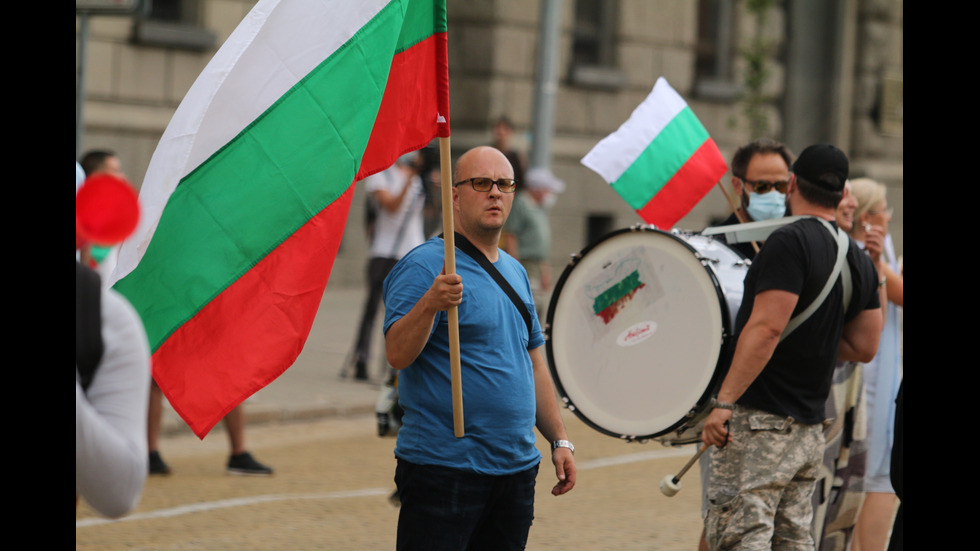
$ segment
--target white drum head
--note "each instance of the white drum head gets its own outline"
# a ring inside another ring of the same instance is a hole
[[[692,409],[707,397],[725,340],[722,304],[724,298],[712,271],[702,265],[693,248],[677,237],[654,229],[616,231],[586,250],[580,260],[566,268],[557,285],[548,313],[548,348],[550,365],[563,399],[585,422],[605,433],[629,439],[653,438],[667,433],[682,423]]]

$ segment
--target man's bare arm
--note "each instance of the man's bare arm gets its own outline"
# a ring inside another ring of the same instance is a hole
[[[845,361],[868,362],[876,355],[883,325],[881,308],[865,310],[844,326],[838,353],[838,359]]]
[[[402,203],[408,195],[409,191],[413,189],[412,180],[416,175],[415,171],[404,170],[398,172],[398,177],[404,180],[403,184],[398,193],[393,193],[385,189],[380,189],[373,192],[372,196],[381,207],[387,211],[392,213],[397,212]]]
[[[443,273],[436,277],[431,286],[410,311],[391,325],[385,335],[386,355],[389,363],[396,369],[402,369],[413,363],[425,346],[431,333],[436,314],[442,310],[446,310],[461,303],[463,290],[462,279],[458,274],[447,275]]]
[[[732,403],[738,400],[745,391],[762,371],[770,359],[798,301],[798,295],[783,290],[767,290],[757,295],[753,303],[752,313],[738,340],[730,369],[723,382],[717,398],[719,402]],[[715,408],[709,416],[702,434],[702,440],[710,445],[723,446],[727,443],[728,433],[725,424],[731,417],[731,410]]]
[[[532,361],[536,399],[536,427],[549,442],[568,439],[555,394],[553,382],[542,351],[542,346],[528,351]],[[576,480],[576,468],[573,454],[568,448],[557,448],[552,451],[552,461],[555,466],[558,482],[551,491],[553,495],[561,495],[566,493],[574,487]]]

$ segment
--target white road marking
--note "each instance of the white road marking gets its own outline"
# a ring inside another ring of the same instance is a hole
[[[366,489],[327,493],[295,494],[274,494],[224,500],[180,506],[161,510],[134,514],[119,519],[87,518],[76,521],[76,528],[82,528],[126,521],[144,520],[178,516],[192,513],[278,501],[309,499],[339,499],[388,495],[392,490],[381,488],[366,488]],[[692,455],[687,447],[676,447],[584,461],[577,464],[577,469],[581,471],[652,460],[681,456]]]
[[[675,447],[658,450],[654,450],[619,456],[614,456],[577,463],[577,470],[581,471],[644,461],[674,457],[683,456],[693,456],[690,449],[686,447]]]
[[[118,519],[89,518],[76,521],[76,528],[87,527],[125,521],[143,520],[176,516],[205,511],[277,501],[305,499],[337,499],[389,495],[392,490],[380,488],[369,488],[342,492],[302,494],[275,494],[232,499],[181,506],[143,513],[134,514]]]

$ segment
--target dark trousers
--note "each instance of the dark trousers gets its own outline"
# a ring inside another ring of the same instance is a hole
[[[498,476],[484,475],[438,466],[418,465],[399,459],[395,476],[401,502],[398,524],[397,550],[451,551],[474,550],[521,550],[525,548],[530,527],[533,519],[534,489],[538,466],[512,475]]]
[[[375,319],[382,296],[384,279],[397,262],[394,258],[373,257],[369,260],[366,277],[369,285],[367,297],[362,315],[356,348],[355,362],[360,366],[368,363]]]

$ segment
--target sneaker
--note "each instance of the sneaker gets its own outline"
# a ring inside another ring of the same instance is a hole
[[[265,476],[273,474],[273,469],[260,463],[253,458],[249,452],[242,453],[230,456],[227,467],[227,473],[237,475],[246,475]]]
[[[171,474],[171,469],[162,459],[161,454],[157,451],[149,452],[148,470],[150,475],[167,475]]]

